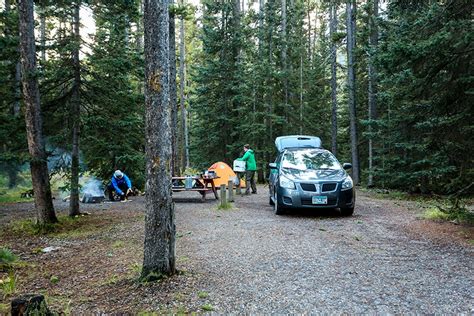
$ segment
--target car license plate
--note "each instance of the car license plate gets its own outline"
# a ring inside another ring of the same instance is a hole
[[[313,196],[312,199],[312,204],[327,204],[327,196]]]

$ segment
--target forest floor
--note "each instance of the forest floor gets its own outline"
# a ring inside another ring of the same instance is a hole
[[[0,204],[0,247],[9,247],[21,260],[15,269],[15,291],[0,295],[0,302],[5,313],[11,298],[26,293],[42,293],[53,310],[68,313],[136,313],[147,312],[170,313],[214,311],[218,313],[302,313],[306,312],[389,313],[474,313],[474,307],[474,259],[474,227],[421,219],[422,207],[418,202],[382,199],[372,193],[358,192],[355,214],[351,217],[340,217],[337,211],[300,211],[284,216],[276,216],[269,205],[267,188],[259,186],[259,194],[237,198],[231,210],[217,210],[217,202],[209,197],[203,204],[195,192],[176,194],[177,258],[178,274],[160,282],[144,284],[137,281],[142,264],[144,223],[144,197],[137,197],[126,203],[81,204],[82,210],[91,214],[68,222],[58,231],[39,236],[24,233],[28,226],[23,219],[35,217],[32,203]],[[67,203],[56,199],[55,205],[59,215],[66,215]],[[46,247],[57,247],[52,252],[41,252]],[[8,276],[0,272],[0,279]]]

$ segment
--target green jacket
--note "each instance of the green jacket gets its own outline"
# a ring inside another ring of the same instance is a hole
[[[246,161],[246,170],[251,171],[255,171],[257,170],[255,156],[253,150],[249,149],[250,150],[247,150],[243,156],[243,157],[236,159],[242,161]]]

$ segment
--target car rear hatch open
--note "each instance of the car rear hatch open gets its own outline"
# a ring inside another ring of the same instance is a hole
[[[275,143],[276,148],[280,152],[288,148],[321,148],[321,138],[313,136],[295,135],[290,135],[288,136],[281,136],[276,138]]]

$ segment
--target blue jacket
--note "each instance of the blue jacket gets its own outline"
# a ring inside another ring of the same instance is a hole
[[[121,195],[125,193],[118,187],[121,185],[125,182],[128,188],[129,189],[130,189],[132,185],[130,180],[126,174],[123,174],[123,178],[119,179],[114,176],[112,176],[112,180],[111,181],[114,188],[119,195]]]

